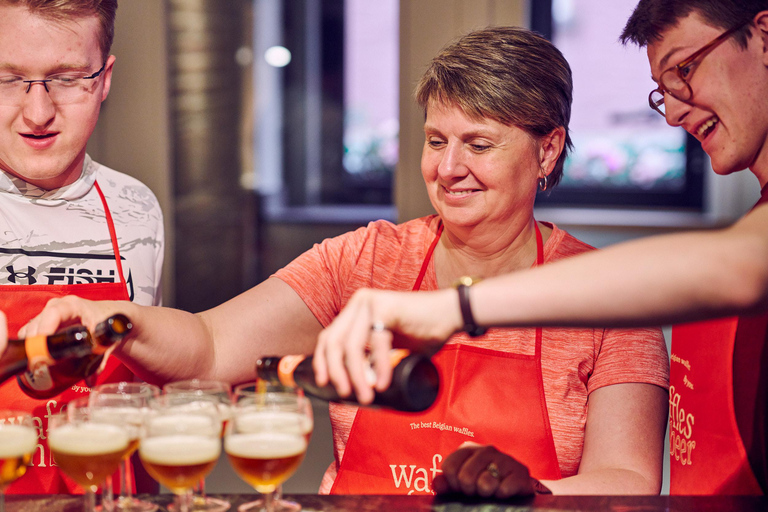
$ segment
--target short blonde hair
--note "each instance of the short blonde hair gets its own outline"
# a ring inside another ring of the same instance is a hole
[[[517,27],[490,27],[467,34],[441,50],[423,75],[415,91],[415,99],[425,112],[430,102],[458,106],[470,117],[476,119],[489,118],[506,125],[514,125],[526,131],[537,141],[559,127],[564,127],[566,136],[564,147],[548,180],[551,187],[561,180],[565,158],[572,147],[568,126],[570,118],[572,98],[572,77],[569,65],[559,50],[547,40],[530,30]]]
[[[98,18],[101,29],[101,33],[99,37],[99,43],[103,61],[106,62],[110,52],[114,37],[114,24],[118,0],[0,0],[0,5],[8,5],[24,7],[36,15],[56,21],[63,21],[94,16]]]

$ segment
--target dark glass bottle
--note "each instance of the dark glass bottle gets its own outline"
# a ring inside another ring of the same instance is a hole
[[[400,350],[392,350],[390,359],[393,369],[391,385],[383,392],[375,391],[373,405],[408,412],[419,412],[427,409],[435,402],[439,389],[439,373],[428,356]],[[311,356],[286,356],[282,357],[264,357],[259,359],[256,364],[257,377],[271,383],[278,383],[291,387],[300,387],[309,395],[328,401],[353,403],[358,404],[354,394],[346,398],[341,398],[331,384],[321,387],[316,385]]]
[[[82,325],[72,326],[47,337],[33,337],[17,340],[9,340],[8,346],[0,358],[0,383],[15,375],[22,390],[32,398],[47,398],[57,394],[79,381],[90,376],[97,370],[106,350],[124,338],[132,328],[132,324],[126,316],[119,314],[111,317],[97,325],[92,334]],[[31,349],[32,345],[38,348]]]

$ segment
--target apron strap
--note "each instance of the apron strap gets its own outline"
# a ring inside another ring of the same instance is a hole
[[[113,220],[104,195],[97,181],[95,181],[94,185],[101,199],[103,206],[112,244],[116,262],[119,277],[122,284],[127,286],[126,280],[124,278],[116,232],[114,226]]]

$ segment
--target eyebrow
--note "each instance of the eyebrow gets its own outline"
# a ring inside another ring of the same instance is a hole
[[[43,75],[48,76],[64,72],[70,72],[74,71],[86,73],[92,66],[86,63],[83,64],[62,64],[56,67],[55,67]],[[10,72],[21,75],[26,75],[26,72],[18,66],[10,63],[0,62],[0,70],[3,71]]]

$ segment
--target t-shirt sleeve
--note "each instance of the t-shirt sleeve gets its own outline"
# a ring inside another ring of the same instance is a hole
[[[632,329],[605,329],[602,339],[597,342],[595,348],[597,352],[593,372],[588,381],[588,389],[589,393],[601,387],[619,383],[649,383],[668,389],[669,385],[669,357],[663,334],[659,328],[636,328]]]
[[[340,311],[344,302],[346,284],[361,252],[361,248],[366,237],[366,227],[327,240],[315,245],[283,268],[277,271],[274,276],[286,282],[300,297],[310,309],[323,327],[327,326]]]

